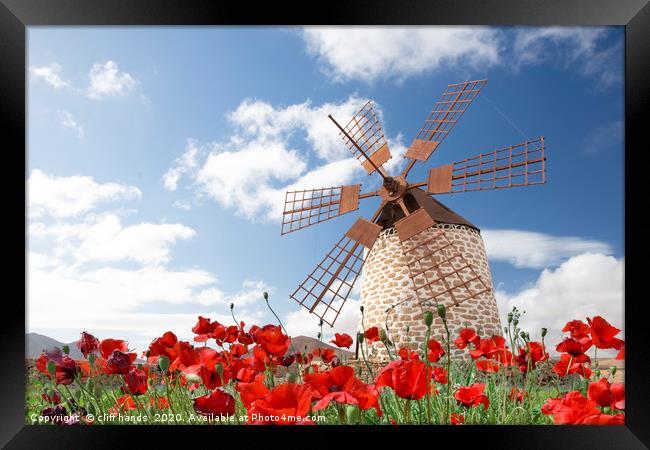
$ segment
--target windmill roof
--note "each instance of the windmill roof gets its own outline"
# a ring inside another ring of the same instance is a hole
[[[457,213],[452,210],[442,203],[431,197],[432,196],[421,189],[417,188],[411,190],[411,193],[419,205],[424,208],[427,212],[436,222],[452,224],[464,225],[475,229],[479,232],[479,228]]]

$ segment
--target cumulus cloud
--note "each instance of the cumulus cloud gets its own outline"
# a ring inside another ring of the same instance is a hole
[[[562,237],[536,232],[517,230],[496,230],[486,229],[481,231],[489,259],[509,263],[518,268],[541,268],[556,265],[570,257],[586,252],[611,254],[612,250],[609,244],[599,241],[586,239],[578,237]]]
[[[441,67],[457,66],[461,65],[465,68],[480,69],[500,63],[501,34],[498,30],[481,27],[306,27],[302,35],[309,53],[317,56],[324,66],[323,71],[336,81],[345,81],[356,79],[368,82],[383,78],[393,78],[401,80],[435,70]]]
[[[65,110],[62,110],[57,113],[61,126],[65,129],[69,129],[75,132],[79,139],[84,139],[84,129],[82,125],[78,122],[74,118],[71,113]]]
[[[30,67],[29,72],[34,78],[43,80],[45,82],[56,89],[60,89],[65,87],[69,87],[70,85],[69,81],[62,79],[60,75],[61,71],[61,66],[57,63],[52,63],[45,66],[34,67]]]
[[[572,257],[555,269],[544,269],[533,284],[515,293],[497,291],[496,296],[500,313],[502,317],[502,323],[506,323],[506,315],[515,306],[521,311],[525,311],[519,326],[531,334],[531,338],[540,339],[540,330],[543,326],[549,330],[546,340],[549,344],[549,349],[561,341],[563,335],[561,330],[569,320],[578,319],[585,321],[587,317],[601,316],[618,328],[623,329],[624,297],[624,260],[599,253],[585,253]],[[604,356],[613,352],[602,352]]]
[[[135,78],[130,74],[120,70],[116,62],[110,60],[103,63],[95,63],[91,68],[88,75],[90,80],[90,85],[86,92],[86,96],[97,101],[105,97],[123,95],[134,89],[137,82]]]
[[[559,62],[566,67],[576,67],[583,75],[595,77],[603,87],[621,83],[623,72],[622,47],[617,44],[609,47],[601,44],[601,40],[609,34],[607,28],[589,27],[545,27],[541,28],[522,28],[517,30],[514,37],[513,49],[516,65],[540,64],[547,62]]]
[[[141,192],[137,187],[114,183],[97,183],[92,177],[84,176],[59,177],[47,174],[35,168],[29,177],[27,189],[29,214],[33,217],[51,216],[57,218],[75,217],[92,210],[101,203],[119,200],[126,200],[141,197]]]
[[[195,140],[189,140],[183,154],[175,160],[163,177],[164,188],[175,191],[181,180],[186,177],[199,197],[207,197],[247,218],[275,221],[281,220],[285,191],[342,185],[360,181],[370,181],[359,163],[345,146],[336,129],[326,117],[330,114],[342,121],[348,121],[368,100],[351,95],[346,101],[315,106],[309,101],[279,108],[259,100],[244,100],[228,117],[234,128],[231,136],[224,141],[200,144]],[[387,137],[393,158],[385,166],[390,170],[397,170],[403,163],[405,150],[400,134],[393,138]],[[314,150],[313,155],[298,150],[300,140]],[[378,116],[382,114],[380,105],[376,105]],[[177,206],[188,207],[187,200]]]

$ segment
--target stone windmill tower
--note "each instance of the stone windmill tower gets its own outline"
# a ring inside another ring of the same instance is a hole
[[[488,80],[476,80],[448,85],[405,154],[408,164],[400,175],[391,177],[382,166],[392,157],[378,119],[370,101],[343,127],[330,115],[344,142],[369,175],[376,173],[383,178],[383,186],[376,191],[360,193],[360,184],[287,192],[282,227],[283,235],[357,210],[361,199],[380,197],[379,207],[370,220],[359,218],[294,292],[290,297],[332,327],[357,280],[361,274],[361,303],[364,307],[364,328],[376,326],[386,329],[396,346],[411,346],[424,341],[426,329],[421,316],[425,310],[434,310],[439,303],[446,307],[448,324],[453,335],[466,325],[481,329],[484,335],[502,334],[485,248],[478,228],[431,196],[436,195],[541,184],[545,183],[545,150],[543,137],[502,148],[430,169],[426,181],[412,182],[407,180],[408,173],[418,161],[425,163],[437,149]],[[433,337],[441,337],[442,321],[434,314]]]

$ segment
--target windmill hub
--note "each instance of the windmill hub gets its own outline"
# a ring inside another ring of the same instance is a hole
[[[390,177],[379,190],[379,194],[385,202],[395,202],[403,197],[407,190],[408,184],[405,179],[405,178],[401,176],[395,177]]]

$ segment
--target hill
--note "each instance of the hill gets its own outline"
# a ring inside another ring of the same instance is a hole
[[[50,337],[36,333],[26,333],[26,358],[38,358],[42,352],[42,351],[56,347],[62,348],[64,345],[68,345],[70,349],[69,355],[74,359],[83,359],[83,356],[77,347],[76,341],[68,344],[58,341]]]

